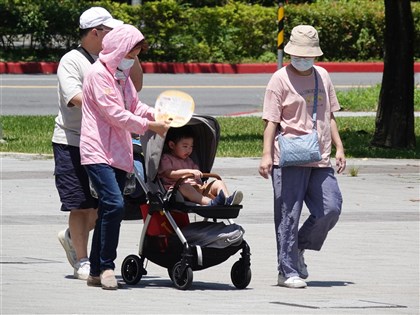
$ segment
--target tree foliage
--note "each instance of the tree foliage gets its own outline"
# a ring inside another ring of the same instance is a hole
[[[81,0],[77,1],[69,0],[0,0],[0,60],[13,61],[27,54],[29,60],[58,60],[62,54],[79,43],[78,22],[81,12],[92,6],[102,6],[109,10],[113,16],[138,27],[152,46],[147,55],[142,56],[144,61],[215,62],[243,63],[250,62],[276,62],[277,54],[277,1],[268,7],[270,1],[220,0],[185,1],[177,0],[143,1],[143,5],[133,6],[108,0],[95,1]],[[315,26],[320,34],[321,46],[325,54],[318,61],[383,60],[384,25],[384,5],[383,1],[357,0],[319,0],[313,3],[307,2],[285,1],[285,41],[287,42],[293,27],[299,24],[310,24]],[[420,60],[420,3],[412,2],[415,30],[415,56]]]

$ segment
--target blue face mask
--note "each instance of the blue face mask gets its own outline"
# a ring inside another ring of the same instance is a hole
[[[301,71],[306,71],[312,68],[313,67],[315,58],[305,58],[293,56],[291,56],[291,63],[296,70]]]
[[[125,58],[119,63],[118,68],[118,69],[122,70],[126,70],[131,68],[132,67],[134,63],[134,59],[127,59]]]

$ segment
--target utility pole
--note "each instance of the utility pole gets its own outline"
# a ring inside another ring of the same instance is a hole
[[[283,57],[284,37],[284,7],[283,2],[279,1],[278,12],[278,32],[277,39],[278,59],[278,66],[277,64],[278,69],[282,68],[283,66]]]

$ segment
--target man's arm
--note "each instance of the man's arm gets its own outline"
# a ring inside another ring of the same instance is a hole
[[[130,70],[130,77],[135,87],[137,92],[140,92],[143,86],[143,71],[139,61],[138,57],[136,56],[134,64]]]
[[[72,98],[68,104],[68,107],[72,107],[75,106],[79,108],[83,107],[82,106],[82,98],[83,94],[82,93],[78,93]]]

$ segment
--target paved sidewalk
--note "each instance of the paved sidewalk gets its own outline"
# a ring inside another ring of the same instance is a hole
[[[242,225],[246,231],[245,237],[251,248],[252,280],[247,290],[238,290],[231,284],[230,271],[239,254],[233,256],[220,265],[194,273],[193,287],[187,291],[179,291],[173,287],[166,270],[152,263],[147,266],[148,274],[136,286],[127,286],[117,291],[106,291],[99,288],[87,287],[86,283],[72,278],[72,270],[57,239],[57,232],[66,227],[67,215],[59,211],[59,200],[54,185],[52,160],[30,155],[1,155],[1,314],[242,314],[419,314],[419,166],[419,160],[349,159],[347,173],[338,177],[344,200],[342,217],[336,227],[332,230],[322,251],[318,252],[307,251],[305,256],[309,271],[308,288],[296,290],[276,287],[277,276],[272,207],[271,182],[259,176],[257,170],[259,159],[217,158],[213,171],[220,174],[230,189],[241,189],[244,193],[243,209],[235,222]],[[119,277],[121,262],[127,255],[137,253],[140,233],[142,225],[141,221],[124,221],[122,225],[116,272]],[[351,168],[358,169],[358,176],[352,178],[348,173]]]

